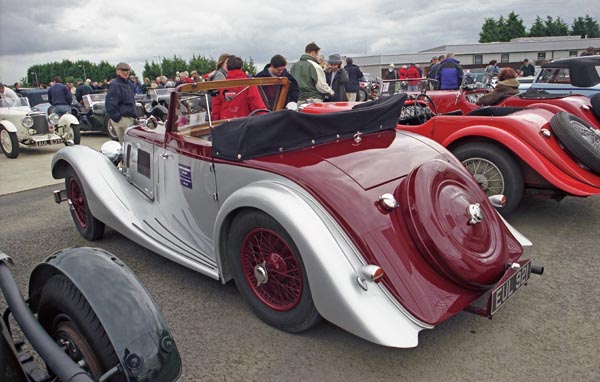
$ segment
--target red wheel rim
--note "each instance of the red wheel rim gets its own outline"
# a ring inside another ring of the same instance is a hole
[[[85,202],[84,196],[78,183],[73,177],[69,181],[68,194],[71,201],[74,214],[78,224],[83,228],[86,228],[87,224],[87,218]]]
[[[241,252],[241,263],[248,285],[261,302],[270,308],[277,311],[290,311],[300,302],[303,286],[302,269],[293,251],[284,239],[274,231],[263,228],[255,228],[248,233],[243,240]],[[262,270],[266,276],[260,277]],[[257,279],[257,270],[260,275]]]

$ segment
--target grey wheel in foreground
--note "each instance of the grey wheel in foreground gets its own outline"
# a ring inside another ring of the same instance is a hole
[[[106,116],[105,121],[105,130],[110,139],[115,140],[113,141],[118,141],[118,137],[116,129],[113,124],[111,120],[108,116]]]
[[[48,280],[41,292],[38,313],[38,321],[50,335],[65,351],[75,362],[80,364],[91,376],[94,380],[98,380],[104,373],[120,363],[108,336],[88,302],[72,282],[62,275],[55,275]],[[117,381],[120,376],[116,375],[109,379],[110,382]]]
[[[16,133],[14,132],[9,132],[4,126],[0,126],[0,146],[3,152],[7,158],[16,158],[19,153],[19,145]]]
[[[234,278],[239,291],[245,301],[258,317],[268,324],[286,332],[297,333],[315,326],[321,318],[314,304],[303,262],[293,241],[283,227],[270,216],[262,212],[254,210],[246,210],[236,217],[231,228],[229,239],[230,245],[229,255],[232,262]]]
[[[70,211],[76,227],[81,236],[88,240],[92,241],[100,239],[103,235],[105,228],[105,224],[100,221],[93,216],[89,208],[87,200],[80,180],[73,169],[69,167],[65,180],[65,184],[67,197],[70,201]]]
[[[584,165],[594,172],[600,175],[600,130],[592,127],[589,123],[567,112],[559,112],[551,119],[550,123],[552,130],[558,139],[569,153]]]
[[[472,175],[484,191],[489,196],[503,194],[506,198],[506,206],[497,210],[504,216],[508,215],[516,209],[523,195],[524,185],[522,171],[519,165],[513,156],[504,149],[492,143],[469,143],[455,148],[452,152],[463,164]]]

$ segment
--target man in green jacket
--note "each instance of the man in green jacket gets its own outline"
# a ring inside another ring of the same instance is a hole
[[[304,103],[310,100],[317,102],[322,101],[324,95],[328,95],[332,97],[335,93],[326,82],[324,70],[319,64],[317,60],[320,49],[313,41],[305,47],[305,53],[301,56],[299,61],[292,66],[290,73],[297,81],[300,89],[299,104]]]

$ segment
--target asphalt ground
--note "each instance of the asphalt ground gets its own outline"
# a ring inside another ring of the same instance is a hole
[[[47,178],[53,150],[44,149],[45,154],[24,152],[15,160],[0,158],[0,179],[3,187],[0,199],[0,249],[13,257],[16,264],[12,269],[25,296],[29,275],[34,266],[53,252],[69,246],[97,246],[112,252],[124,261],[144,284],[162,311],[175,339],[183,361],[182,381],[479,381],[541,380],[546,381],[599,381],[600,375],[598,366],[600,307],[600,198],[567,198],[560,202],[542,199],[526,199],[509,221],[535,244],[526,250],[525,256],[546,268],[543,276],[532,275],[529,285],[520,291],[490,320],[468,313],[461,313],[435,328],[421,333],[419,347],[412,349],[387,348],[367,342],[326,322],[305,333],[292,335],[277,330],[261,322],[245,305],[233,284],[224,285],[167,260],[137,245],[111,229],[107,229],[104,238],[92,243],[81,238],[75,229],[66,204],[56,205],[51,194],[57,184],[39,187],[42,175]],[[82,144],[100,145],[107,137],[85,135]]]

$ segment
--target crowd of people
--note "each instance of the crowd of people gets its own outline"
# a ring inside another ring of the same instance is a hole
[[[64,84],[58,75],[49,85],[49,101],[59,113],[68,112],[72,96],[83,105],[83,97],[96,91],[107,90],[107,112],[117,130],[120,141],[126,127],[132,124],[135,117],[135,95],[145,93],[148,89],[173,87],[187,83],[248,78],[252,75],[242,70],[243,60],[235,55],[224,53],[219,56],[214,71],[203,76],[194,71],[179,71],[173,80],[163,75],[157,77],[152,81],[146,77],[141,84],[135,75],[130,75],[131,67],[125,63],[118,63],[115,80],[99,82],[79,79],[74,84],[70,82]],[[350,57],[345,57],[345,64],[340,54],[330,54],[327,60],[320,53],[321,49],[315,42],[306,45],[304,52],[288,71],[288,61],[282,54],[276,54],[255,77],[286,77],[290,82],[286,103],[288,108],[295,109],[301,103],[321,101],[356,101],[363,73]],[[384,75],[388,94],[404,91],[418,91],[422,79],[429,79],[428,90],[458,90],[463,83],[465,72],[453,53],[431,57],[430,64],[423,69],[417,64],[403,65],[397,69],[392,62]],[[480,105],[490,105],[509,95],[516,94],[519,85],[518,76],[534,76],[535,68],[527,58],[517,70],[510,68],[500,68],[496,60],[491,60],[484,70],[484,81],[490,83],[492,78],[497,78],[498,82],[494,91],[478,100]],[[265,101],[273,104],[275,94],[268,94],[264,101],[255,88],[249,90],[231,99],[227,94],[220,94],[214,99],[213,118],[219,119],[245,116],[254,110],[267,108]],[[16,97],[20,87],[15,83],[16,92],[0,83],[0,94],[3,98]],[[581,55],[593,54],[593,47],[588,50]]]

